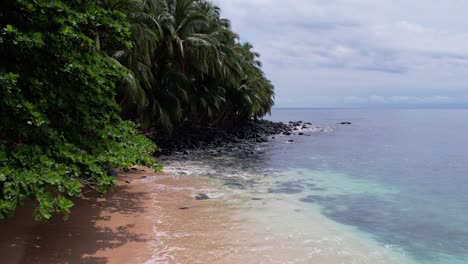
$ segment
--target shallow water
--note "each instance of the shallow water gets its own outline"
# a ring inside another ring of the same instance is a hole
[[[399,110],[275,109],[269,119],[277,121],[301,120],[314,122],[313,128],[304,130],[305,136],[278,136],[251,149],[197,154],[188,160],[175,157],[166,168],[170,171],[180,174],[205,175],[221,181],[228,192],[259,199],[248,202],[240,199],[237,205],[252,219],[275,230],[274,233],[283,235],[284,241],[293,240],[290,248],[303,248],[293,253],[303,258],[303,263],[307,263],[307,257],[314,252],[325,254],[324,263],[432,263],[456,264],[468,263],[468,180],[468,110]],[[342,121],[351,121],[353,125],[336,125]],[[320,232],[310,226],[315,224],[324,228]],[[294,143],[288,143],[287,139],[294,139]],[[329,241],[323,245],[316,241]]]
[[[382,245],[363,235],[357,235],[354,229],[339,224],[323,216],[320,205],[301,202],[289,195],[293,193],[281,188],[297,187],[298,182],[288,183],[271,182],[272,178],[250,171],[234,171],[231,165],[227,170],[211,165],[211,161],[205,157],[197,161],[189,160],[169,161],[165,169],[173,174],[191,175],[194,183],[190,184],[192,198],[182,203],[184,205],[191,201],[191,205],[183,211],[189,214],[182,217],[171,212],[167,213],[167,205],[162,209],[155,228],[157,234],[154,257],[146,264],[164,263],[308,263],[338,264],[342,263],[383,264],[402,263],[403,253],[389,245]],[[195,201],[194,197],[200,193],[207,194],[211,199],[204,201]],[[224,160],[232,161],[236,159],[230,156]],[[155,201],[164,203],[164,200],[158,197]],[[183,200],[182,196],[178,196],[177,201]],[[162,191],[157,191],[154,195],[160,195]],[[218,156],[222,161],[224,156]],[[202,177],[208,174],[212,177]],[[193,214],[197,217],[187,217]],[[280,185],[278,189],[273,187]]]

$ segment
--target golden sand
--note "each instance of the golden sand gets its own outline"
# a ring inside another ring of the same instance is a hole
[[[84,199],[77,201],[69,221],[64,222],[58,217],[45,224],[34,222],[31,216],[31,204],[21,208],[13,218],[0,223],[0,263],[97,263],[143,263],[147,264],[160,263],[318,263],[322,264],[349,263],[398,263],[384,248],[366,243],[349,235],[319,214],[306,215],[300,203],[282,202],[281,198],[245,190],[228,190],[219,180],[201,177],[178,177],[165,174],[155,174],[145,168],[137,168],[126,173],[119,173],[117,189],[101,198],[91,193],[86,194]],[[199,193],[210,194],[212,199],[198,201],[194,198]]]

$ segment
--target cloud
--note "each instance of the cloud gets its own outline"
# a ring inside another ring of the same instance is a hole
[[[468,10],[468,2],[455,0],[440,1],[432,0],[291,0],[287,1],[271,0],[216,0],[223,10],[223,15],[231,19],[234,30],[240,33],[242,42],[248,40],[261,53],[266,73],[275,83],[278,95],[286,102],[288,98],[303,102],[308,97],[312,107],[319,102],[339,102],[344,95],[354,91],[359,95],[363,89],[371,87],[388,90],[396,90],[402,94],[411,94],[417,90],[429,89],[466,90],[468,86],[468,34],[466,28],[468,21],[464,10]],[[323,92],[331,87],[335,88],[334,93]],[[407,93],[401,90],[412,90]]]
[[[362,105],[375,105],[379,106],[392,105],[413,105],[417,106],[432,105],[464,105],[468,106],[468,94],[464,95],[458,96],[450,96],[436,95],[423,97],[417,96],[387,96],[373,95],[365,97],[354,96],[350,96],[343,98],[346,103]]]

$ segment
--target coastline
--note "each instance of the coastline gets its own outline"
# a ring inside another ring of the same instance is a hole
[[[215,194],[222,191],[212,180],[198,177],[184,177],[163,173],[153,173],[150,168],[136,167],[127,172],[118,171],[117,185],[114,191],[99,197],[92,193],[85,194],[83,199],[77,200],[68,222],[56,216],[47,223],[40,223],[33,220],[32,216],[33,204],[28,204],[19,210],[15,216],[0,224],[0,263],[138,263],[217,263],[231,253],[223,248],[232,243],[236,228],[243,225],[242,220],[234,218],[236,208],[225,203],[221,192],[217,198]],[[193,197],[199,192],[210,193],[211,199],[198,200]]]
[[[266,120],[255,120],[257,121],[232,123],[214,127],[206,127],[194,126],[190,124],[181,127],[169,134],[162,133],[155,131],[145,133],[146,136],[154,141],[159,148],[158,156],[163,155],[173,155],[174,153],[183,152],[186,154],[193,150],[203,150],[217,148],[226,148],[249,147],[256,144],[268,142],[271,136],[282,134],[287,135],[292,135],[302,129],[311,128],[312,124],[308,122],[304,123],[300,121],[295,122],[291,121],[287,124],[280,122],[274,122]]]
[[[328,264],[351,263],[378,263],[383,264],[406,263],[412,263],[395,248],[380,244],[370,236],[361,233],[353,228],[341,225],[324,216],[318,206],[313,208],[308,205],[291,200],[288,195],[270,193],[263,188],[232,188],[231,182],[224,179],[200,176],[204,174],[206,167],[201,169],[193,174],[185,172],[181,174],[193,176],[178,176],[178,180],[191,179],[190,184],[201,184],[206,188],[198,189],[192,189],[194,196],[198,190],[216,196],[209,208],[200,207],[195,209],[205,208],[188,222],[175,216],[175,220],[169,216],[166,222],[170,225],[175,223],[175,233],[164,233],[160,242],[164,244],[165,239],[171,241],[172,249],[171,253],[167,255],[166,262],[146,262],[149,263],[294,263],[319,263]],[[171,167],[171,173],[176,174],[177,168]],[[198,205],[192,196],[191,201]],[[191,171],[199,168],[190,167]],[[176,162],[176,166],[182,165]],[[265,182],[259,182],[260,186]]]
[[[37,223],[31,218],[32,209],[30,204],[19,210],[15,217],[4,222],[0,227],[0,263],[143,263],[147,264],[168,263],[306,263],[314,262],[328,264],[355,262],[360,263],[396,263],[391,255],[391,250],[357,237],[321,214],[319,208],[311,210],[289,200],[287,195],[269,193],[267,183],[255,182],[258,175],[241,175],[246,172],[236,167],[229,171],[216,171],[225,175],[211,175],[210,168],[204,167],[201,161],[219,158],[227,153],[241,155],[263,155],[257,139],[273,140],[275,136],[287,141],[291,138],[288,131],[282,135],[267,132],[263,134],[254,129],[251,137],[236,139],[223,145],[192,150],[179,149],[169,156],[159,157],[166,164],[164,173],[154,173],[149,168],[136,167],[127,172],[118,171],[116,190],[98,198],[93,192],[84,193],[84,199],[77,200],[69,221],[65,222],[57,217],[44,224]],[[280,129],[288,129],[294,133],[311,133],[327,129],[313,126],[302,131],[302,123],[293,123]],[[210,199],[195,199],[200,193]],[[292,227],[290,223],[300,223],[300,229]],[[251,188],[251,184],[256,184],[257,188]]]
[[[148,264],[165,263],[309,263],[313,261],[326,264],[345,263],[352,261],[359,263],[368,263],[366,253],[374,253],[373,263],[395,263],[386,259],[382,249],[366,243],[346,233],[317,212],[304,214],[300,204],[293,206],[280,197],[254,191],[232,191],[218,179],[196,176],[181,176],[165,173],[153,173],[147,168],[136,167],[128,172],[119,172],[117,189],[101,198],[91,196],[77,203],[68,222],[56,219],[44,224],[34,223],[25,210],[21,210],[18,214],[0,227],[0,263],[144,263]],[[299,221],[311,221],[305,230],[290,229],[290,224]],[[194,197],[201,193],[206,194],[211,198],[206,200],[198,200]]]

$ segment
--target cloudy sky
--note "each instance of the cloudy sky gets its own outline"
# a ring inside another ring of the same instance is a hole
[[[261,54],[266,74],[275,84],[277,96],[276,105],[284,107],[399,107],[468,107],[468,1],[463,0],[284,0],[213,0],[222,8],[223,16],[231,19],[234,30],[241,35],[241,41],[250,41]]]

